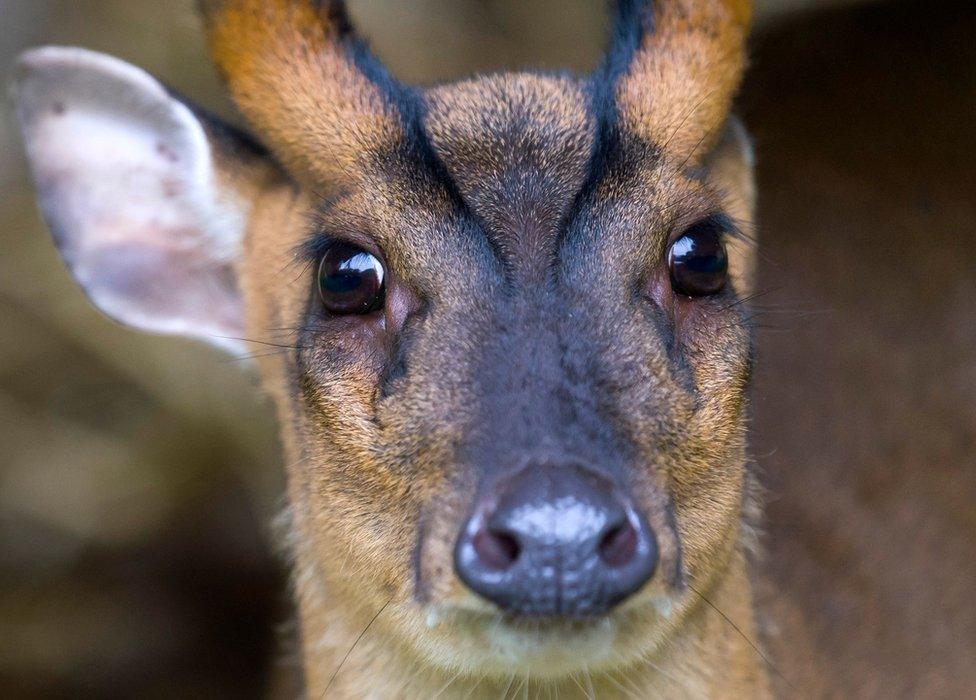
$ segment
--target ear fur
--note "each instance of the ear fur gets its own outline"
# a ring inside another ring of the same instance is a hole
[[[647,142],[659,145],[677,162],[700,163],[701,157],[709,152],[720,135],[745,66],[745,42],[751,18],[751,0],[618,0],[617,43],[611,57],[622,52],[628,61],[616,86],[616,100],[621,122]]]
[[[405,123],[415,107],[409,91],[403,91],[354,34],[342,0],[201,0],[200,4],[213,60],[224,78],[233,100],[256,132],[295,178],[322,192],[345,186],[357,179],[373,152],[396,148],[406,139]]]
[[[227,349],[240,350],[244,316],[234,268],[248,221],[254,188],[268,168],[258,148],[236,133],[195,113],[146,72],[110,56],[77,48],[45,47],[25,52],[18,63],[12,92],[42,212],[68,268],[94,304],[112,318],[142,330],[200,338]]]

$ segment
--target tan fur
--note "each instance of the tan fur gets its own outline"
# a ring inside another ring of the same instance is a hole
[[[471,477],[458,472],[457,444],[476,418],[470,408],[478,403],[463,347],[476,348],[487,339],[457,334],[463,318],[478,317],[501,288],[496,272],[471,263],[488,243],[451,232],[459,217],[449,193],[437,184],[386,168],[402,136],[397,114],[350,60],[334,18],[309,2],[218,2],[208,21],[214,53],[239,106],[300,185],[281,177],[256,194],[241,275],[250,337],[286,343],[297,340],[313,272],[293,255],[323,192],[333,194],[331,215],[355,233],[357,244],[383,251],[395,294],[382,318],[354,326],[337,322],[318,330],[313,346],[260,358],[262,371],[281,418],[288,469],[291,521],[304,665],[310,697],[358,697],[483,697],[552,691],[560,697],[764,697],[769,691],[766,664],[751,643],[757,636],[746,555],[754,537],[742,514],[756,507],[745,455],[745,363],[737,359],[749,340],[735,308],[712,314],[670,294],[659,265],[648,282],[656,301],[676,321],[676,335],[700,393],[695,401],[664,371],[660,348],[641,335],[641,318],[599,331],[642,351],[633,358],[632,382],[669,395],[664,407],[649,393],[632,398],[654,408],[658,425],[649,426],[639,410],[618,420],[647,468],[634,477],[633,494],[659,537],[660,571],[643,591],[603,620],[532,628],[503,622],[488,604],[465,589],[452,571],[451,550],[470,498]],[[610,178],[598,186],[591,230],[632,229],[640,235],[573,241],[585,254],[613,268],[622,253],[630,260],[656,260],[669,231],[723,209],[749,227],[753,199],[750,169],[740,133],[720,139],[741,67],[746,4],[662,3],[658,24],[618,90],[625,130],[665,149],[667,158],[642,162],[636,186]],[[594,136],[579,83],[569,79],[508,74],[439,88],[426,93],[427,127],[434,148],[504,255],[509,248],[530,252],[515,262],[529,272],[544,267],[558,224],[582,183]],[[447,311],[426,319],[451,333],[427,329],[399,396],[383,399],[378,390],[387,357],[376,342],[414,313],[421,297]],[[538,153],[523,169],[537,179],[518,201],[503,196],[513,155]],[[733,272],[743,293],[750,285],[752,257],[741,247],[733,255]],[[683,169],[698,151],[709,156],[709,177],[701,182]]]
[[[583,79],[525,74],[490,76],[411,93],[418,101],[399,104],[390,85],[365,71],[337,2],[204,0],[215,52],[236,99],[276,158],[245,136],[185,108],[147,76],[108,57],[51,48],[26,57],[20,108],[48,219],[59,241],[107,230],[124,239],[147,228],[118,216],[127,177],[92,198],[100,219],[62,215],[104,168],[61,168],[87,134],[57,127],[98,87],[99,123],[145,130],[148,104],[184,136],[199,119],[208,138],[149,143],[147,163],[212,162],[219,205],[150,237],[152,245],[199,252],[200,232],[229,229],[209,212],[225,211],[250,224],[234,271],[247,313],[247,337],[277,346],[258,360],[279,414],[288,466],[288,529],[309,697],[719,697],[963,697],[971,690],[974,586],[971,429],[972,241],[958,234],[972,224],[965,158],[970,133],[932,131],[942,112],[968,115],[956,76],[919,76],[917,51],[953,58],[971,23],[943,15],[938,30],[955,39],[934,50],[911,13],[878,35],[907,49],[890,75],[882,54],[833,40],[827,57],[794,46],[837,31],[832,21],[811,21],[767,62],[749,113],[763,114],[779,147],[766,161],[767,219],[776,231],[766,287],[788,288],[792,303],[826,313],[763,342],[759,448],[770,493],[767,563],[757,544],[763,496],[746,454],[747,391],[752,349],[746,299],[754,288],[755,250],[742,239],[730,239],[733,293],[696,301],[674,292],[664,258],[669,240],[703,218],[721,212],[751,233],[755,195],[748,139],[726,112],[741,71],[748,3],[662,0],[642,16],[648,31],[615,89],[620,122],[603,121]],[[629,453],[622,486],[653,528],[661,551],[657,571],[643,589],[601,618],[514,620],[466,589],[454,571],[451,551],[488,469],[464,441],[480,429],[491,438],[473,447],[503,463],[515,452],[532,466],[543,438],[572,444],[572,437],[532,420],[535,414],[572,408],[560,425],[584,433],[592,405],[616,435],[583,458],[597,463]],[[355,318],[323,313],[316,302],[314,271],[323,237],[338,237],[383,257],[388,295],[383,311]],[[152,166],[128,192],[158,208],[137,223],[182,213],[176,192],[210,180]],[[528,337],[533,355],[485,354],[498,335]],[[477,410],[495,392],[497,405],[534,430]],[[562,385],[546,384],[546,359],[576,375]],[[892,20],[864,12],[859,37]],[[204,254],[186,271],[201,280],[214,272]],[[506,370],[479,382],[478,356]],[[85,288],[112,279],[111,271],[78,276]],[[827,64],[844,65],[844,79],[820,82]],[[410,342],[407,367],[395,374],[400,340]],[[159,119],[148,121],[150,137],[171,136]],[[934,206],[919,198],[919,179],[931,184]],[[884,76],[876,90],[864,93],[865,76]],[[402,105],[423,111],[423,121],[406,120]],[[905,128],[931,138],[902,144]],[[853,116],[836,108],[857,102],[865,108]],[[43,159],[36,145],[61,143]],[[509,453],[484,450],[510,440]],[[220,250],[237,251],[237,233]],[[65,185],[51,197],[52,175]],[[223,262],[218,283],[233,277]]]
[[[494,697],[521,686],[521,671],[486,664],[479,675],[458,671],[485,662],[484,649],[492,643],[492,629],[478,620],[489,609],[460,586],[450,566],[450,551],[460,515],[436,465],[450,460],[449,444],[459,416],[441,418],[433,439],[405,449],[422,451],[409,478],[396,479],[379,460],[394,435],[412,435],[412,426],[403,425],[404,433],[378,433],[371,408],[377,369],[364,365],[336,376],[315,392],[321,409],[308,416],[298,410],[284,361],[276,354],[261,359],[265,380],[282,414],[295,534],[296,584],[302,623],[303,650],[310,697],[320,695],[339,663],[378,610],[383,610],[329,689],[332,697],[359,697],[367,687],[372,697],[430,697],[450,684],[443,697]],[[687,448],[700,456],[673,474],[672,491],[678,504],[688,583],[734,621],[741,633],[689,588],[666,604],[672,607],[667,624],[661,627],[648,601],[668,593],[657,582],[619,614],[603,668],[592,668],[589,679],[558,679],[558,666],[572,660],[587,646],[577,636],[569,646],[560,636],[542,635],[532,645],[552,649],[533,661],[531,692],[558,691],[560,697],[586,697],[589,681],[602,698],[661,693],[676,697],[764,695],[767,687],[763,661],[745,639],[757,640],[742,545],[750,538],[739,529],[744,455],[740,383],[708,374],[708,350],[703,347],[701,382],[717,387],[715,407],[687,416],[690,434],[701,434],[701,442]],[[268,332],[300,317],[310,274],[296,269],[290,253],[304,235],[304,216],[312,204],[284,182],[259,198],[242,274],[249,313],[249,337],[284,341],[289,337]],[[421,502],[432,508],[426,521],[429,532],[423,558],[430,578],[429,603],[420,606],[413,600],[409,555]],[[717,188],[731,192],[745,176],[736,150],[729,149],[715,175]],[[377,522],[349,498],[349,488],[383,505],[384,521]],[[718,473],[701,465],[726,460],[730,468]],[[541,666],[551,668],[557,678],[535,678]],[[663,541],[665,558],[674,563],[673,546]],[[658,460],[656,446],[648,444],[648,460]],[[342,337],[326,338],[325,343],[346,343]],[[662,536],[668,532],[666,523],[656,522]]]
[[[378,93],[355,69],[348,45],[341,39],[341,27],[323,8],[323,3],[270,0],[220,1],[208,3],[207,23],[213,57],[240,109],[284,163],[290,166],[296,175],[319,184],[343,178],[355,178],[363,151],[396,141],[399,135],[395,117]]]
[[[644,21],[653,23],[654,31],[647,35],[617,93],[621,113],[632,129],[651,143],[664,145],[677,161],[693,160],[708,153],[716,135],[715,126],[726,117],[742,75],[744,64],[744,45],[751,15],[751,3],[747,0],[674,0],[657,3],[652,17]]]

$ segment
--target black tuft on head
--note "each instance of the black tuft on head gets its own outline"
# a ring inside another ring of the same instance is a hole
[[[627,69],[639,47],[644,35],[654,30],[653,0],[617,0],[612,23],[609,45],[601,66],[596,72],[597,79],[605,84],[612,85]]]

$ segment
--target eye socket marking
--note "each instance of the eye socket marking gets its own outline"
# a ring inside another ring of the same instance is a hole
[[[712,217],[701,221],[688,228],[670,246],[668,253],[668,264],[672,288],[676,293],[691,297],[702,297],[717,294],[726,286],[728,277],[728,256],[722,234],[730,228],[722,222],[722,217]]]
[[[339,242],[332,243],[322,256],[318,269],[317,284],[320,298],[327,311],[336,315],[364,315],[379,310],[385,304],[385,269],[377,257],[356,246]]]

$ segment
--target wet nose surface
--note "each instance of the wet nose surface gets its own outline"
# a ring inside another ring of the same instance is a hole
[[[608,480],[576,465],[533,465],[498,485],[479,505],[461,533],[454,553],[457,576],[471,589],[508,612],[518,615],[580,617],[604,613],[638,590],[654,573],[658,557],[656,538],[644,520]]]

